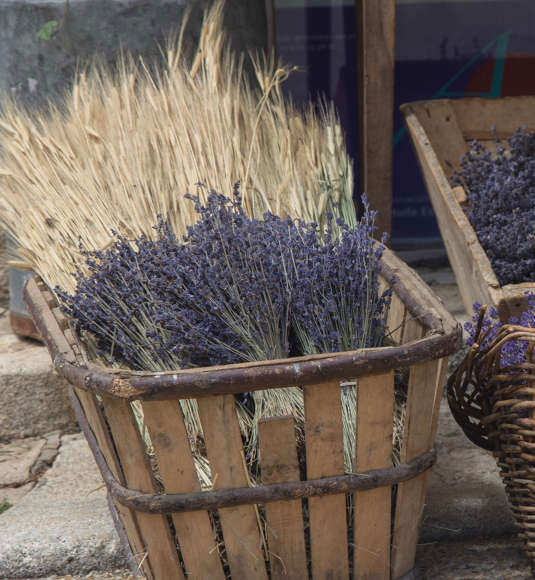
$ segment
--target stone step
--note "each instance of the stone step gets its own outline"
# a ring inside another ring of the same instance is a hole
[[[48,351],[42,344],[32,340],[18,337],[11,332],[6,310],[0,317],[0,441],[39,436],[58,430],[62,432],[71,432],[79,430],[68,400],[65,381],[54,371]]]

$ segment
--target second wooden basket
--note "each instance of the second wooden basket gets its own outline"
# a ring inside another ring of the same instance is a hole
[[[489,260],[479,241],[462,207],[466,199],[463,187],[451,187],[450,179],[454,171],[459,168],[461,157],[469,150],[469,142],[476,139],[492,150],[496,145],[496,140],[510,137],[517,128],[522,126],[535,131],[535,96],[494,99],[473,98],[432,100],[405,104],[401,108],[419,162],[450,263],[454,271],[466,311],[471,312],[474,303],[491,304],[497,308],[504,322],[512,315],[517,315],[527,307],[525,291],[535,291],[535,280],[520,284],[500,285]]]

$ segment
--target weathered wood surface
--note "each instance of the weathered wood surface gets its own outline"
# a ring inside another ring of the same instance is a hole
[[[428,134],[423,126],[430,117],[443,115],[443,109],[433,104],[415,114],[408,106],[403,109],[406,121],[420,165],[451,265],[454,271],[465,309],[471,313],[474,301],[492,302],[499,288],[499,284],[488,259],[478,241],[476,235],[452,190],[444,169],[440,163],[436,152],[440,138],[440,131]],[[437,120],[431,126],[436,129],[439,124]]]
[[[146,401],[143,405],[144,418],[157,461],[159,473],[166,493],[184,493],[200,491],[200,483],[197,476],[181,409],[177,401]],[[225,578],[217,547],[217,542],[212,531],[208,512],[204,511],[174,513],[172,517],[182,557],[184,561],[188,580],[201,580],[206,578],[221,580]]]
[[[307,567],[302,509],[301,500],[296,500],[271,502],[265,505],[265,512],[272,580],[307,577]],[[264,485],[276,483],[298,481],[300,477],[296,445],[295,421],[293,417],[281,417],[261,420],[259,424],[259,438],[262,479]]]
[[[431,333],[423,339],[407,345],[366,349],[325,356],[318,355],[312,360],[303,360],[304,357],[275,362],[270,365],[259,364],[257,368],[241,365],[218,369],[207,367],[199,370],[198,374],[182,371],[174,373],[145,376],[136,375],[127,371],[117,372],[83,367],[56,359],[56,369],[71,383],[99,394],[129,400],[164,400],[170,397],[188,398],[212,396],[217,393],[232,394],[269,388],[283,388],[293,384],[306,385],[337,378],[342,380],[383,373],[394,368],[407,368],[419,361],[446,356],[459,348],[461,333],[455,326],[448,334]]]
[[[425,107],[425,110],[418,115],[418,119],[432,144],[440,142],[440,147],[434,149],[438,161],[447,178],[450,179],[456,170],[460,169],[460,162],[461,158],[467,151],[468,147],[463,135],[453,108],[448,100],[437,100],[429,102]]]
[[[94,393],[74,387],[70,396],[76,398],[80,406],[80,410],[85,415],[85,419],[93,434],[108,468],[117,481],[124,485],[126,481],[100,406]],[[148,580],[153,580],[154,576],[149,560],[144,559],[145,547],[137,521],[136,513],[119,502],[113,502],[120,521],[119,525],[123,526],[126,536],[121,538],[123,542],[127,541],[131,552],[130,556],[135,561],[130,564],[133,571],[141,570]],[[77,416],[78,422],[82,424],[83,418]],[[119,529],[119,536],[124,536]],[[90,446],[94,454],[95,449]]]
[[[359,379],[357,389],[357,414],[356,471],[392,467],[393,424],[394,408],[394,376],[392,372],[386,374]],[[391,521],[391,487],[383,487],[372,490],[354,493],[354,580],[382,580],[390,577]]]
[[[306,464],[307,479],[311,479],[344,474],[344,458],[340,385],[337,380],[326,383],[304,387]],[[310,535],[312,571],[313,578],[347,578],[349,573],[347,537],[346,508],[346,495],[327,496],[310,498],[309,503]],[[329,541],[324,541],[327,536]]]
[[[379,232],[391,233],[392,209],[392,155],[394,92],[395,11],[395,0],[356,0],[357,48],[357,72],[359,119],[359,167],[360,191],[366,193],[373,208],[379,210],[376,222]]]
[[[476,98],[454,99],[450,101],[465,139],[492,140],[496,138],[508,138],[519,126],[525,126],[531,131],[535,130],[535,96],[523,96],[521,97],[508,97],[497,99]]]
[[[429,448],[434,431],[434,424],[436,409],[442,390],[442,385],[439,381],[443,380],[441,361],[430,361],[412,367],[410,373],[403,440],[400,459],[402,463],[418,455]],[[413,569],[420,522],[423,511],[428,474],[424,473],[406,482],[398,484],[392,543],[392,578],[399,578]]]
[[[368,490],[407,481],[432,467],[436,459],[436,453],[433,448],[412,460],[396,467],[373,470],[362,473],[269,485],[265,486],[245,487],[181,494],[145,494],[133,489],[128,489],[120,485],[109,473],[106,466],[99,463],[105,481],[109,483],[115,499],[124,505],[137,511],[168,514],[180,511],[208,510],[213,511],[226,507],[314,497]]]
[[[405,319],[407,312],[406,306],[400,298],[395,294],[393,293],[387,319],[387,327],[388,337],[397,345],[402,344],[402,339],[404,327]]]
[[[475,98],[428,101],[407,104],[402,107],[406,122],[422,171],[442,236],[467,312],[471,312],[474,302],[489,303],[497,307],[503,321],[526,308],[526,300],[522,295],[527,290],[535,290],[535,281],[501,287],[493,270],[491,264],[461,206],[466,199],[461,187],[452,188],[448,180],[462,155],[468,150],[467,140],[478,139],[490,144],[497,137],[509,137],[518,126],[525,125],[534,131],[535,97],[514,97],[501,99],[485,99]],[[493,134],[493,125],[498,133]]]
[[[155,492],[154,484],[144,444],[142,440],[129,402],[111,398],[104,398],[103,403],[106,416],[110,425],[114,442],[126,481],[128,486],[146,492]],[[167,520],[164,515],[137,512],[136,517],[147,554],[147,558],[156,579],[184,580],[184,575],[180,566],[178,556]]]
[[[248,483],[248,477],[234,398],[231,394],[198,399],[199,411],[213,482],[213,489],[245,487]],[[246,578],[252,580],[267,580],[267,574],[262,546],[263,540],[259,526],[258,514],[254,505],[242,505],[218,510],[231,574],[238,578]]]

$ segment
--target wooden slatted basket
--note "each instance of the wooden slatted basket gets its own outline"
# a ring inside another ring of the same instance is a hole
[[[491,264],[462,208],[467,196],[462,187],[452,187],[449,182],[453,172],[459,168],[460,159],[469,149],[468,143],[475,138],[492,151],[496,146],[496,138],[509,138],[518,127],[523,126],[531,131],[535,130],[535,96],[494,99],[472,98],[435,100],[409,103],[401,107],[412,142],[420,165],[451,265],[454,271],[466,311],[471,312],[474,303],[491,304],[497,308],[504,322],[512,315],[517,315],[527,307],[525,291],[535,291],[535,280],[520,284],[500,285]]]
[[[102,368],[83,363],[77,341],[48,289],[36,278],[26,284],[26,302],[48,348],[56,369],[70,382],[73,407],[108,488],[112,513],[134,571],[138,570],[149,580],[180,580],[184,578],[249,580],[302,579],[398,579],[412,573],[428,475],[435,458],[434,443],[447,357],[460,346],[460,331],[455,321],[419,277],[388,250],[381,259],[381,283],[394,289],[388,323],[397,345],[342,353],[160,373],[136,372]],[[261,481],[250,484],[233,396],[240,392],[299,385],[304,393],[304,451],[296,445],[294,418],[280,417],[263,420],[259,427]],[[196,398],[214,487],[208,491],[201,491],[178,399]],[[340,382],[350,379],[357,382],[356,474],[344,474]],[[408,390],[398,466],[393,461],[394,397],[394,370],[408,369]],[[143,409],[144,425],[151,439],[154,455],[149,458],[144,438],[133,413],[133,401]]]

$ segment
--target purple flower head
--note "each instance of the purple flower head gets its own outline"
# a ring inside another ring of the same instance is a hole
[[[360,222],[353,228],[329,215],[325,231],[321,232],[316,224],[299,222],[267,213],[260,220],[245,215],[237,184],[231,198],[209,190],[204,202],[197,196],[188,195],[198,215],[197,223],[189,227],[183,241],[177,237],[162,217],[155,227],[153,235],[131,240],[117,234],[113,245],[105,251],[86,252],[88,274],[76,273],[76,292],[72,295],[56,289],[65,311],[75,322],[78,331],[92,338],[98,355],[107,361],[142,370],[160,370],[287,357],[291,354],[338,351],[376,345],[382,342],[389,293],[379,294],[377,273],[383,247],[372,240],[374,214],[364,199],[365,211]]]
[[[526,328],[535,328],[535,294],[527,292],[528,309],[522,313],[519,317],[512,316],[506,323],[502,323],[499,317],[497,309],[493,307],[489,308],[485,314],[481,322],[481,330],[478,336],[478,329],[480,322],[480,318],[482,305],[478,303],[473,303],[474,315],[471,322],[465,323],[465,329],[468,333],[467,344],[471,346],[475,344],[476,339],[480,341],[479,346],[482,349],[489,347],[505,324],[519,326]],[[524,341],[512,340],[505,342],[501,348],[500,359],[500,365],[503,367],[520,364],[526,361],[528,343]]]
[[[328,216],[326,231],[320,236],[315,224],[299,224],[303,244],[293,255],[297,279],[293,298],[292,317],[296,335],[302,352],[306,354],[352,350],[381,344],[384,336],[385,319],[390,297],[390,292],[379,293],[378,267],[383,249],[381,245],[374,242],[373,237],[375,212],[371,211],[367,199],[363,196],[364,213],[361,219],[355,226],[350,228],[341,219],[337,219],[335,230],[332,216]]]
[[[477,233],[480,242],[488,256],[501,285],[512,283],[518,283],[535,280],[535,134],[526,132],[525,128],[518,128],[504,146],[499,139],[495,155],[474,140],[469,151],[461,160],[461,170],[453,177],[453,183],[464,187],[467,195],[467,217]]]

